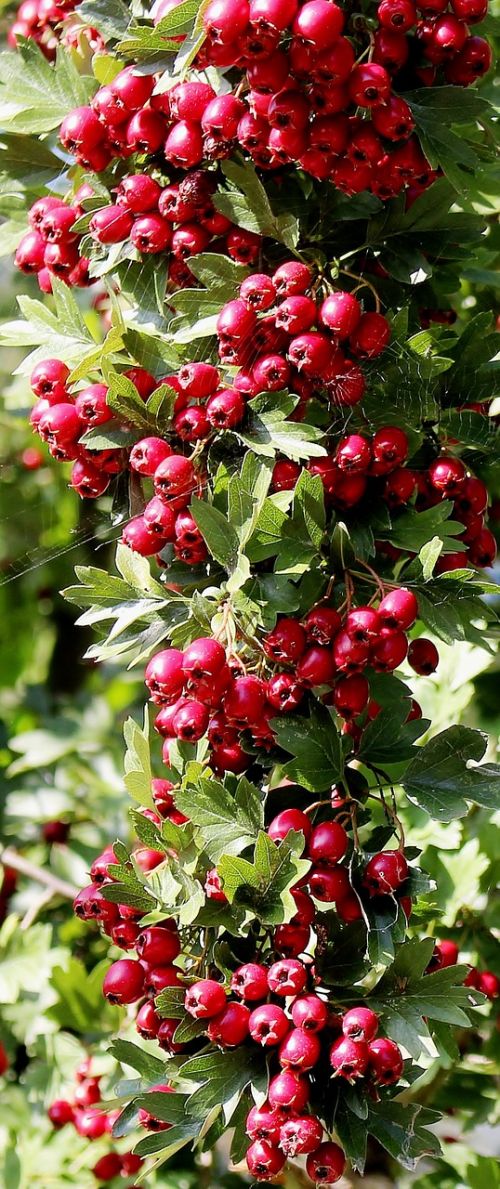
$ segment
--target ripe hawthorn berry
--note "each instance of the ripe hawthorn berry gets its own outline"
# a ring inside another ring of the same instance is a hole
[[[407,861],[400,850],[381,852],[370,859],[364,871],[363,882],[371,896],[393,894],[406,880],[409,870]]]
[[[333,1142],[324,1142],[312,1153],[308,1156],[306,1164],[307,1175],[316,1183],[331,1184],[339,1180],[343,1174],[346,1162],[344,1154],[341,1148]]]

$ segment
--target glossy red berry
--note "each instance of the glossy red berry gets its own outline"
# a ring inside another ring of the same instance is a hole
[[[389,592],[380,602],[378,610],[381,626],[385,633],[407,631],[415,622],[418,612],[418,603],[415,595],[409,589],[401,587]]]
[[[316,864],[324,862],[334,864],[339,863],[345,856],[348,844],[347,834],[343,826],[335,821],[325,821],[314,827],[310,835],[307,848],[308,857]]]
[[[280,1172],[286,1161],[286,1157],[280,1149],[272,1145],[266,1140],[255,1140],[247,1150],[246,1159],[249,1172],[259,1180],[271,1180]]]
[[[309,1099],[309,1085],[307,1080],[291,1070],[285,1070],[272,1079],[269,1088],[269,1103],[275,1110],[279,1109],[286,1113],[298,1113],[305,1107]]]
[[[464,465],[460,459],[449,456],[442,456],[430,464],[427,472],[430,482],[437,490],[445,495],[454,495],[460,492],[460,487],[466,476],[466,470]]]
[[[354,718],[361,714],[368,704],[370,693],[369,682],[363,674],[353,673],[339,679],[334,689],[333,698],[333,704],[340,715],[347,720]]]
[[[124,958],[116,961],[109,967],[103,982],[103,993],[110,1003],[120,1005],[134,1002],[142,996],[144,988],[144,970],[141,964],[131,959]]]
[[[293,1028],[281,1043],[278,1054],[278,1060],[283,1068],[305,1071],[312,1069],[319,1060],[321,1049],[320,1042],[314,1033],[306,1032],[299,1028]]]
[[[379,1019],[376,1013],[370,1009],[362,1006],[359,1006],[348,1010],[345,1014],[342,1021],[342,1031],[344,1036],[353,1040],[359,1040],[368,1042],[374,1039],[378,1031]]]
[[[320,318],[323,325],[327,327],[341,340],[348,338],[355,330],[359,323],[362,311],[360,304],[355,296],[346,292],[339,291],[330,294],[323,302],[320,311]]]
[[[368,1046],[369,1060],[369,1071],[376,1084],[385,1085],[391,1085],[398,1081],[403,1071],[403,1058],[397,1045],[387,1038],[379,1038],[370,1042]]]
[[[391,332],[387,320],[383,315],[371,312],[363,314],[355,331],[349,339],[351,349],[358,356],[365,358],[375,358],[384,350],[390,339]]]
[[[332,1142],[324,1142],[312,1153],[308,1156],[306,1166],[307,1174],[314,1183],[328,1184],[334,1183],[342,1177],[346,1163],[344,1153],[338,1145]]]
[[[228,1003],[220,1014],[211,1019],[207,1030],[210,1041],[224,1048],[236,1047],[242,1044],[248,1035],[249,1027],[250,1011],[246,1006],[240,1003]]]
[[[137,954],[141,960],[151,965],[163,965],[170,964],[180,954],[180,941],[177,933],[171,929],[160,926],[151,926],[140,932],[136,945]]]
[[[186,991],[185,1000],[186,1011],[196,1019],[210,1019],[218,1015],[226,1009],[226,993],[222,985],[211,979],[203,979],[195,983]]]
[[[281,1043],[290,1030],[290,1023],[282,1008],[273,1004],[264,1004],[252,1011],[249,1021],[249,1029],[252,1039],[264,1048],[273,1047]]]
[[[280,1131],[279,1146],[288,1158],[292,1159],[297,1156],[314,1152],[320,1145],[323,1133],[323,1127],[319,1119],[312,1115],[301,1115],[289,1120],[282,1125]]]
[[[317,1032],[322,1030],[326,1026],[328,1019],[328,1006],[318,996],[310,994],[298,997],[293,1003],[291,1013],[293,1022],[296,1028],[300,1028],[307,1032]]]
[[[325,864],[317,864],[310,872],[308,876],[308,884],[311,895],[320,902],[337,903],[343,900],[350,891],[349,877],[345,868],[339,867],[334,868]]]
[[[268,993],[267,969],[263,966],[253,963],[248,963],[239,967],[232,976],[231,983],[231,990],[242,999],[248,1002],[255,1002],[266,998]]]
[[[302,962],[292,959],[283,959],[270,966],[267,977],[268,987],[274,994],[285,997],[299,994],[304,990],[307,980],[307,971]]]
[[[437,649],[433,642],[423,637],[420,637],[410,643],[408,651],[408,662],[417,674],[427,676],[434,672],[437,668],[439,663],[439,654]]]
[[[73,1123],[75,1115],[74,1107],[72,1103],[63,1099],[56,1099],[49,1107],[47,1112],[49,1120],[57,1130],[69,1123]]]
[[[383,851],[373,857],[366,866],[363,878],[364,885],[372,896],[387,894],[393,894],[407,878],[409,870],[407,862],[401,851]]]
[[[313,645],[305,651],[296,668],[296,674],[299,681],[307,688],[330,684],[334,676],[335,670],[334,659],[329,648]]]
[[[267,832],[269,836],[273,841],[278,843],[284,840],[290,831],[298,831],[302,832],[306,841],[311,833],[311,825],[310,820],[306,814],[297,809],[284,810],[275,817],[267,828]]]
[[[356,1040],[345,1036],[335,1041],[330,1051],[330,1061],[335,1075],[341,1077],[350,1082],[363,1077],[366,1071],[369,1057],[367,1045],[363,1040]]]

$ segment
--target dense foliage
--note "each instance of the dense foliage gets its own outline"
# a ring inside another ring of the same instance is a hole
[[[500,490],[496,392],[498,337],[492,312],[498,259],[496,132],[491,63],[495,24],[484,0],[390,0],[354,7],[329,0],[156,1],[150,13],[118,0],[24,0],[8,28],[9,50],[0,56],[0,239],[20,313],[2,310],[6,382],[2,547],[4,844],[0,942],[1,1068],[6,1090],[0,1140],[6,1189],[36,1185],[220,1187],[274,1180],[289,1187],[387,1176],[387,1184],[479,1188],[498,1184],[498,1169],[478,1125],[494,1122],[500,968],[496,927],[500,772],[494,756],[500,706],[495,680],[498,592],[494,571]]]

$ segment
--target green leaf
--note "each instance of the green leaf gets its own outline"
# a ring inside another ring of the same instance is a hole
[[[366,760],[373,764],[388,765],[410,759],[414,754],[414,741],[425,732],[429,725],[429,721],[423,719],[406,722],[409,711],[409,701],[404,697],[401,701],[385,708],[364,728],[360,745],[356,757],[362,762]]]
[[[468,91],[458,94],[455,86],[421,88],[404,96],[411,108],[422,149],[433,168],[440,166],[453,186],[467,194],[469,190],[473,192],[474,172],[479,166],[479,158],[470,141],[464,133],[458,134],[453,130],[453,126],[465,125],[483,119],[491,109],[487,101],[480,96],[477,91]]]
[[[370,1006],[382,1015],[384,1027],[391,1038],[402,1046],[416,1059],[429,1047],[430,1035],[427,1020],[432,1020],[458,1027],[470,1027],[470,1006],[469,989],[462,985],[468,968],[464,966],[452,966],[426,975],[425,971],[432,955],[434,944],[432,939],[413,938],[400,947],[393,965],[384,975],[370,998]]]
[[[263,828],[264,820],[262,801],[258,789],[244,778],[240,778],[234,797],[220,782],[213,779],[200,779],[192,785],[188,785],[175,796],[176,807],[189,818],[198,829],[196,834],[212,863],[216,864],[223,854],[238,855],[248,846],[255,842],[259,829]]]
[[[79,15],[86,24],[99,30],[102,34],[106,42],[119,40],[125,33],[130,21],[130,10],[123,0],[82,0],[78,7]]]
[[[282,922],[287,914],[289,920],[295,911],[293,899],[289,893],[291,888],[309,868],[309,863],[300,859],[304,846],[303,835],[291,832],[278,847],[266,833],[261,830],[255,843],[254,862],[224,854],[216,867],[223,881],[224,890],[230,902],[249,909],[265,924],[277,924]]]
[[[0,55],[0,123],[3,128],[25,134],[37,134],[47,132],[59,126],[64,118],[73,108],[87,104],[95,89],[95,80],[79,73],[70,54],[62,47],[58,47],[55,65],[50,64],[33,40],[21,41],[18,50]]]
[[[273,719],[273,729],[282,748],[293,755],[294,759],[285,764],[284,772],[290,779],[312,792],[323,792],[330,788],[343,777],[343,757],[340,737],[333,719],[327,708],[319,703],[314,705],[309,718],[301,718],[294,716]]]
[[[442,732],[418,750],[408,767],[401,782],[409,799],[432,817],[440,821],[447,822],[466,815],[470,800],[492,810],[500,808],[500,765],[490,764],[476,766],[485,754],[488,738],[480,732],[468,727],[455,725]]]
[[[188,1060],[182,1067],[182,1077],[188,1081],[199,1083],[199,1088],[189,1097],[188,1108],[190,1115],[198,1118],[206,1116],[213,1108],[221,1105],[228,1107],[231,1100],[237,1099],[250,1084],[261,1090],[267,1087],[267,1073],[264,1055],[254,1049],[241,1048],[234,1052],[209,1052]]]
[[[211,554],[228,572],[232,572],[237,565],[239,554],[239,539],[236,531],[225,516],[212,505],[203,500],[194,497],[189,508]]]
[[[222,162],[222,170],[231,187],[225,191],[218,191],[213,197],[213,202],[216,208],[238,226],[255,233],[270,237],[284,244],[293,251],[299,240],[299,227],[297,219],[291,213],[275,216],[270,205],[265,188],[259,179],[253,165],[247,161],[243,163],[232,160]]]
[[[453,507],[451,501],[445,501],[433,507],[417,513],[414,508],[407,508],[394,519],[391,528],[387,531],[381,530],[380,535],[381,539],[388,540],[396,547],[413,552],[417,552],[425,545],[436,536],[443,541],[443,548],[445,552],[455,552],[465,548],[461,542],[454,539],[463,531],[463,525],[448,518]]]
[[[162,1080],[165,1070],[165,1062],[131,1042],[127,1040],[118,1038],[113,1040],[110,1047],[110,1051],[117,1061],[134,1069],[146,1079],[150,1081]]]
[[[237,431],[237,435],[243,443],[259,454],[272,458],[277,453],[283,453],[287,458],[298,459],[321,456],[326,453],[325,448],[319,444],[324,435],[322,431],[311,425],[286,420],[297,403],[297,398],[284,396],[279,394],[263,394],[248,402],[249,414],[247,420],[247,428]]]
[[[144,713],[144,725],[142,730],[133,718],[128,718],[124,725],[124,737],[126,745],[126,750],[124,760],[124,783],[131,797],[142,805],[154,808],[151,790],[152,773],[150,760],[148,710],[146,705]]]
[[[440,1156],[441,1148],[438,1137],[427,1129],[438,1121],[439,1116],[436,1112],[415,1103],[404,1105],[393,1100],[384,1100],[377,1104],[370,1104],[368,1123],[368,1130],[389,1153],[405,1168],[413,1170],[422,1155]]]

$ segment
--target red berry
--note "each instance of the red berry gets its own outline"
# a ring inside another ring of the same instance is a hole
[[[372,1041],[368,1044],[369,1062],[369,1071],[376,1084],[385,1085],[391,1085],[398,1081],[403,1071],[403,1060],[398,1046],[392,1041],[386,1038],[380,1038]]]
[[[290,831],[298,831],[302,832],[306,842],[311,832],[311,824],[309,819],[306,814],[299,810],[292,808],[281,812],[275,817],[267,828],[267,832],[269,836],[273,841],[278,843],[284,840]]]
[[[278,1058],[282,1067],[302,1071],[306,1071],[313,1068],[319,1060],[321,1049],[320,1042],[315,1034],[298,1028],[293,1028],[282,1042],[279,1049]]]
[[[322,323],[336,334],[341,341],[354,332],[361,318],[361,307],[355,296],[346,292],[339,291],[330,294],[323,303],[320,310],[320,318]]]
[[[429,466],[427,474],[432,485],[446,496],[458,494],[462,484],[466,476],[466,470],[464,465],[461,460],[450,456],[442,456],[437,459]]]
[[[226,993],[222,985],[211,979],[203,979],[195,983],[186,991],[185,1000],[186,1011],[196,1019],[210,1019],[220,1014],[226,1008]]]
[[[439,654],[437,649],[433,642],[423,637],[421,637],[409,643],[408,658],[409,663],[416,673],[420,675],[429,675],[435,671],[439,663]]]
[[[116,1152],[110,1152],[103,1155],[96,1163],[91,1170],[96,1179],[102,1182],[109,1181],[120,1175],[122,1168],[122,1157]]]
[[[160,1018],[156,1012],[152,1001],[146,1001],[140,1008],[136,1017],[136,1029],[139,1034],[146,1039],[154,1039],[157,1037],[161,1022]]]
[[[49,1107],[47,1113],[50,1121],[54,1127],[58,1129],[69,1123],[73,1123],[75,1114],[73,1105],[69,1101],[62,1099],[56,1099]]]
[[[313,646],[306,650],[296,668],[296,674],[299,681],[307,688],[330,684],[334,676],[335,670],[334,660],[331,652],[327,647]]]
[[[412,591],[402,587],[395,589],[384,596],[379,605],[378,612],[384,633],[406,631],[414,625],[418,612],[418,602]]]
[[[144,969],[140,963],[126,958],[117,960],[109,967],[103,982],[103,993],[110,1003],[120,1005],[131,1003],[140,998],[144,990]]]
[[[265,1104],[261,1107],[252,1107],[247,1117],[246,1124],[246,1133],[252,1140],[261,1139],[267,1140],[274,1145],[278,1145],[280,1138],[280,1117],[278,1112],[272,1110],[268,1105]]]
[[[265,684],[260,678],[250,675],[249,676],[237,678],[225,697],[224,702],[224,711],[229,722],[242,729],[259,722],[263,714],[266,694],[265,689]]]
[[[309,1098],[309,1086],[308,1081],[290,1070],[285,1070],[272,1079],[269,1088],[269,1103],[275,1110],[280,1109],[287,1113],[299,1113],[306,1105]]]
[[[158,1131],[166,1130],[172,1125],[158,1118],[151,1112],[141,1107],[138,1113],[138,1121],[139,1125],[149,1130],[157,1132]],[[154,1087],[154,1093],[172,1093],[172,1087],[167,1084],[159,1084]]]
[[[163,498],[175,509],[181,510],[189,503],[196,484],[196,473],[192,461],[180,455],[170,455],[161,462],[154,472],[154,482],[155,492]]]
[[[367,665],[370,652],[370,644],[364,639],[353,638],[345,628],[336,635],[333,646],[333,664],[341,673],[358,673]]]
[[[326,821],[314,827],[309,837],[307,852],[308,856],[314,864],[323,862],[336,864],[343,859],[347,851],[348,841],[346,831],[342,825],[333,821]]]
[[[299,1155],[307,1154],[316,1151],[322,1141],[323,1127],[319,1119],[312,1115],[303,1115],[287,1121],[283,1124],[280,1130],[279,1146],[288,1158],[292,1159]]]
[[[323,864],[313,867],[308,876],[308,885],[312,896],[321,902],[332,903],[337,903],[344,899],[350,891],[349,877],[345,868],[340,867],[334,868]]]
[[[326,1025],[328,1018],[328,1007],[318,996],[310,994],[300,997],[295,1000],[292,1007],[292,1019],[296,1028],[300,1028],[307,1032],[314,1032],[321,1031]]]
[[[498,997],[500,993],[500,978],[491,971],[484,971],[479,973],[479,977],[478,988],[482,993],[486,995],[488,999],[492,1000]]]
[[[167,649],[158,653],[149,661],[145,671],[144,680],[156,705],[174,702],[182,691],[185,677],[184,672],[184,655],[179,649]]]
[[[359,106],[371,108],[387,101],[390,95],[391,84],[390,77],[384,67],[372,62],[355,66],[349,78],[349,92],[351,100]]]
[[[388,344],[391,334],[389,324],[383,315],[376,313],[366,313],[362,316],[354,333],[350,338],[350,346],[356,355],[366,358],[373,358],[379,355]]]
[[[368,1049],[366,1043],[362,1040],[355,1040],[345,1036],[335,1041],[330,1051],[330,1061],[335,1074],[350,1082],[365,1075],[368,1063]]]
[[[337,611],[333,608],[325,606],[318,606],[310,611],[306,616],[303,623],[308,643],[313,644],[317,644],[324,647],[331,645],[341,625],[341,618]]]
[[[241,1003],[228,1003],[222,1013],[211,1019],[207,1030],[210,1041],[225,1049],[242,1045],[248,1035],[249,1028],[250,1010]]]
[[[334,1183],[342,1177],[346,1163],[343,1151],[338,1145],[332,1142],[324,1142],[312,1153],[308,1156],[306,1166],[307,1174],[311,1180],[317,1183],[328,1184]]]
[[[363,878],[364,885],[368,890],[370,895],[393,894],[407,878],[409,869],[405,858],[400,850],[381,852],[373,857],[366,866]]]
[[[360,1006],[348,1010],[345,1014],[342,1021],[342,1031],[344,1036],[353,1040],[359,1040],[368,1042],[374,1039],[378,1030],[379,1019],[376,1013],[370,1009]]]
[[[379,475],[387,474],[398,467],[406,460],[408,452],[408,439],[404,432],[396,427],[390,426],[377,431],[374,436],[371,443],[373,459],[370,470],[370,474]]]
[[[382,0],[377,9],[377,16],[380,23],[383,27],[394,30],[398,32],[405,32],[411,28],[417,21],[417,12],[412,0]]]
[[[269,679],[267,686],[267,699],[270,705],[276,710],[286,713],[293,711],[300,703],[304,694],[304,689],[300,684],[291,674],[285,673],[278,673]]]
[[[292,959],[283,959],[270,966],[267,976],[269,989],[275,994],[285,997],[299,994],[303,991],[307,981],[307,972],[302,962]]]
[[[145,962],[154,966],[169,964],[180,954],[180,943],[177,933],[170,929],[159,926],[150,926],[140,933],[137,942],[136,947],[139,958]]]
[[[288,1033],[290,1028],[290,1023],[282,1008],[273,1004],[265,1004],[252,1011],[249,1021],[249,1029],[252,1039],[264,1048],[273,1047],[281,1043]]]
[[[340,679],[335,686],[333,696],[333,704],[340,715],[348,720],[361,714],[368,704],[370,693],[369,683],[366,677],[362,674],[353,673]]]
[[[280,1172],[286,1162],[286,1157],[278,1148],[273,1146],[267,1140],[255,1140],[248,1149],[246,1155],[247,1166],[251,1174],[259,1180],[271,1180]]]

